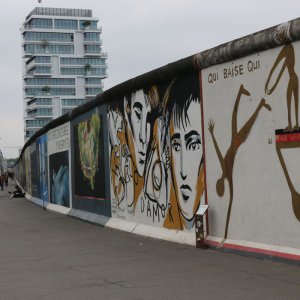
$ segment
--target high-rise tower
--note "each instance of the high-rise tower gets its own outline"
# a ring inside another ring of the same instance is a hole
[[[98,19],[92,16],[92,10],[86,9],[73,9],[57,8],[37,7],[29,13],[21,29],[23,39],[22,43],[23,51],[24,122],[24,137],[26,141],[39,129],[55,118],[92,99],[103,90],[103,79],[107,77],[107,54],[102,52],[100,36],[102,31],[98,24]]]

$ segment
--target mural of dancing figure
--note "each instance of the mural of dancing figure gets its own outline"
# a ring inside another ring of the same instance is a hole
[[[164,227],[178,230],[191,229],[194,224],[194,220],[195,214],[199,207],[204,188],[204,170],[203,161],[201,112],[199,91],[200,93],[198,74],[194,73],[179,80],[175,80],[170,90],[169,98],[167,108],[169,119],[169,131],[171,151],[170,150],[171,179],[170,186],[169,205],[164,223]]]
[[[286,96],[287,100],[288,120],[288,125],[285,129],[285,131],[298,131],[299,129],[298,113],[299,99],[299,82],[298,77],[295,71],[295,52],[292,44],[286,44],[280,52],[272,67],[269,75],[265,85],[265,92],[270,96],[276,88],[286,68],[287,69],[289,77]],[[278,76],[273,86],[269,88],[270,81],[274,72],[283,59],[284,60],[282,65]],[[291,113],[291,109],[292,109],[291,105],[293,96],[294,96],[295,114],[295,127],[292,126]]]
[[[288,120],[288,126],[284,129],[279,129],[275,130],[276,138],[276,149],[280,163],[287,181],[292,197],[292,205],[294,213],[298,221],[300,221],[300,195],[297,191],[290,177],[289,170],[282,154],[282,150],[295,149],[300,147],[300,139],[298,115],[299,87],[299,82],[298,77],[295,71],[295,52],[292,44],[287,44],[282,49],[278,55],[271,70],[265,85],[265,90],[267,94],[271,95],[276,88],[286,68],[289,76],[288,80],[286,96],[287,100]],[[277,67],[283,61],[281,68],[274,84],[270,89],[269,86],[272,77]],[[292,125],[291,115],[292,105],[292,97],[294,97],[295,119],[295,126]]]
[[[232,115],[232,130],[231,143],[224,158],[220,150],[214,134],[214,130],[215,124],[213,120],[209,119],[208,129],[212,137],[214,146],[221,166],[222,172],[222,176],[217,180],[216,187],[217,194],[221,197],[224,195],[224,182],[226,178],[229,185],[229,192],[230,196],[228,208],[227,213],[225,230],[224,239],[226,239],[228,234],[228,230],[232,205],[233,199],[233,167],[237,151],[241,144],[245,142],[255,122],[259,112],[264,107],[269,111],[271,111],[271,107],[266,102],[264,98],[262,98],[258,106],[252,115],[242,128],[238,132],[237,125],[237,118],[238,108],[242,95],[250,96],[249,91],[245,89],[243,85],[241,85],[236,99]]]

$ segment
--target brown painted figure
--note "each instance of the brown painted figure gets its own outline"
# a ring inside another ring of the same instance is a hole
[[[287,44],[289,45],[284,46],[280,52],[271,70],[265,85],[265,92],[270,96],[277,86],[286,68],[287,69],[289,77],[286,96],[287,98],[288,121],[288,125],[285,129],[285,131],[298,131],[299,129],[298,113],[299,99],[299,92],[298,90],[299,86],[299,82],[298,77],[295,71],[295,53],[292,44]],[[273,86],[269,90],[269,84],[272,76],[277,67],[281,62],[284,59],[282,66],[278,76]],[[291,115],[291,110],[292,96],[294,96],[295,114],[295,127],[292,126]]]
[[[226,224],[224,238],[225,240],[227,237],[231,211],[233,198],[233,167],[235,158],[237,151],[241,144],[245,142],[256,119],[260,110],[264,107],[271,112],[271,107],[267,104],[264,98],[262,98],[258,106],[252,115],[242,128],[238,132],[237,127],[237,116],[238,108],[242,95],[250,96],[250,93],[241,85],[236,99],[232,115],[232,132],[231,143],[229,148],[225,156],[223,157],[215,137],[214,132],[214,121],[210,120],[208,125],[208,129],[211,134],[216,152],[222,169],[222,176],[218,180],[216,184],[216,191],[219,196],[224,196],[224,183],[226,178],[229,185],[229,190],[230,196],[226,220]]]
[[[299,222],[300,220],[300,195],[297,191],[293,183],[289,174],[288,169],[284,160],[282,153],[282,149],[289,149],[298,148],[299,150],[300,144],[299,142],[290,142],[288,143],[277,143],[276,146],[276,150],[285,176],[291,193],[292,199],[292,205],[294,214]]]

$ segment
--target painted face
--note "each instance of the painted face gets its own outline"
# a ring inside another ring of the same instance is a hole
[[[184,218],[190,220],[194,217],[196,202],[201,200],[195,198],[199,196],[197,193],[198,178],[203,152],[201,142],[202,144],[201,135],[201,121],[200,104],[196,102],[192,101],[189,106],[186,112],[186,119],[184,114],[182,118],[177,125],[172,116],[171,120],[170,129],[171,136],[172,160],[172,172],[176,182],[177,188],[179,208]]]
[[[147,117],[151,110],[151,107],[149,101],[146,101],[146,96],[142,90],[138,90],[135,94],[132,94],[131,106],[130,108],[131,112],[130,117],[131,128],[133,136],[134,148],[134,152],[135,158],[137,170],[139,175],[143,176],[144,172],[146,157],[146,153],[149,140],[150,136],[150,125],[147,121]]]

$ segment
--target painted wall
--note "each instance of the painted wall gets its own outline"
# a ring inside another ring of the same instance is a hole
[[[48,134],[48,161],[49,177],[50,203],[67,207],[70,207],[70,167],[69,163],[70,135],[70,124],[69,122],[47,132]]]
[[[192,230],[195,215],[200,203],[204,189],[204,178],[201,118],[200,90],[198,72],[174,80],[162,85],[154,85],[146,89],[142,89],[131,92],[109,105],[108,111],[111,181],[112,217],[118,218],[145,224],[155,225],[171,229],[186,230]]]
[[[44,205],[48,203],[49,202],[48,195],[48,164],[47,143],[47,134],[45,134],[41,136],[36,140],[37,154],[38,161],[39,179],[39,190],[40,194],[39,197]]]
[[[93,101],[54,121],[25,146],[16,168],[17,181],[29,195],[46,195],[44,201],[81,211],[101,215],[119,221],[129,221],[141,225],[150,225],[166,231],[171,235],[181,232],[186,236],[194,231],[195,214],[200,204],[209,203],[208,220],[209,238],[220,241],[227,239],[241,244],[253,243],[300,250],[300,239],[297,233],[300,229],[300,169],[297,164],[300,160],[299,102],[300,44],[300,18],[292,21],[197,54],[193,56],[137,77],[101,94]],[[32,169],[39,163],[39,172]]]
[[[300,42],[290,44],[233,61],[208,68],[202,71],[203,83],[204,122],[207,184],[207,192],[210,205],[209,216],[210,234],[214,236],[228,238],[235,240],[247,240],[261,243],[300,248],[300,239],[298,234],[300,227],[300,169],[298,165],[300,157],[300,137],[298,116],[299,110],[298,100],[300,64],[299,54]]]
[[[111,207],[108,178],[109,176],[108,153],[105,149],[107,146],[107,112],[105,104],[103,107],[92,110],[74,119],[71,124],[72,132],[72,162],[73,166],[72,181],[73,194],[72,205],[73,208],[99,214],[110,217],[111,215]]]

